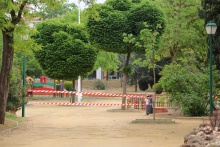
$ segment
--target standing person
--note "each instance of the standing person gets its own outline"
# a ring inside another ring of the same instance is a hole
[[[153,99],[152,101],[152,96],[147,95],[146,102],[146,114],[148,115],[152,113],[153,112],[152,109]]]

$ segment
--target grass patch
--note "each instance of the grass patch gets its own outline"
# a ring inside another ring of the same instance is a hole
[[[16,120],[17,118],[17,116],[11,113],[7,112],[6,111],[5,118],[11,120]]]
[[[6,112],[5,117],[5,124],[4,125],[0,124],[0,132],[8,129],[11,129],[17,126],[17,124],[23,123],[24,122],[24,118],[18,117],[15,115],[9,112]]]
[[[137,119],[133,121],[132,122],[132,123],[137,124],[175,124],[175,120],[169,119],[154,119],[156,120],[150,119]]]

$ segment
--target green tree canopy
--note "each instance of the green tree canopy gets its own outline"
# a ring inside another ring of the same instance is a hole
[[[90,17],[87,24],[89,34],[91,43],[96,47],[103,50],[111,52],[120,53],[124,53],[122,54],[134,52],[144,53],[145,49],[143,48],[136,48],[135,44],[132,45],[123,41],[124,40],[123,33],[129,34],[133,34],[134,36],[138,38],[140,31],[145,27],[144,22],[150,23],[150,29],[155,30],[158,23],[162,26],[160,30],[158,30],[161,34],[164,30],[165,24],[164,16],[160,9],[148,1],[143,1],[143,3],[133,3],[129,0],[118,0],[120,1],[112,0],[108,0],[104,5],[100,6],[97,10],[99,13],[99,20],[95,20],[94,18]]]
[[[157,6],[147,0],[143,0],[141,3],[137,1],[125,0],[107,0],[104,4],[100,6],[97,10],[99,14],[99,20],[92,18],[94,17],[89,17],[87,25],[89,37],[91,42],[96,48],[110,52],[118,53],[123,54],[127,54],[127,56],[124,64],[123,73],[123,94],[126,94],[126,84],[127,76],[132,69],[128,66],[129,62],[130,56],[132,52],[142,53],[146,52],[144,47],[136,46],[135,40],[128,41],[124,41],[124,34],[132,35],[134,39],[141,42],[140,37],[140,31],[145,27],[144,23],[149,23],[150,29],[155,30],[159,22],[162,27],[157,31],[162,33],[164,29],[165,25],[165,21],[163,13]],[[121,104],[125,104],[126,99],[124,96]],[[123,105],[121,109],[126,109]]]
[[[86,33],[84,27],[81,25],[76,24],[72,25],[62,24],[58,22],[54,23],[49,21],[48,22],[44,22],[36,26],[39,32],[33,37],[39,45],[40,43],[43,49],[39,50],[35,50],[35,55],[42,68],[47,76],[55,79],[62,80],[60,79],[69,80],[76,80],[79,75],[83,77],[87,76],[87,73],[92,70],[97,56],[97,52],[89,43],[86,37]]]
[[[204,32],[205,34],[204,24],[203,20],[199,18],[198,13],[198,9],[200,6],[200,0],[187,0],[183,3],[181,0],[165,1],[158,0],[154,0],[154,3],[160,6],[162,10],[165,14],[167,21],[167,26],[165,31],[163,35],[163,42],[160,47],[160,50],[161,56],[169,57],[171,58],[173,62],[179,62],[181,59],[184,63],[185,61],[183,60],[188,60],[189,55],[193,53],[196,56],[197,60],[204,61],[206,60],[207,56],[207,46],[205,41],[205,37]]]

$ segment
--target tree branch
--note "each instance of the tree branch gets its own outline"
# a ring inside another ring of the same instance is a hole
[[[14,20],[16,15],[14,10],[11,10],[10,12],[11,16],[11,20],[12,18],[11,23],[13,23],[13,19]],[[14,5],[14,1],[12,0],[11,1]]]
[[[29,0],[25,0],[25,2],[24,0],[20,6],[20,9],[19,10],[16,19],[15,16],[15,12],[13,9],[11,12],[12,19],[12,23],[15,25],[20,21],[22,17],[22,13],[24,8],[26,5],[28,1]],[[14,4],[13,0],[12,1]]]

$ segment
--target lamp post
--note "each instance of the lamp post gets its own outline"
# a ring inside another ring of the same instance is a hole
[[[213,91],[212,93],[212,87],[213,89],[212,84],[212,35],[215,34],[215,33],[217,29],[217,25],[213,22],[210,22],[206,24],[206,29],[208,36],[209,34],[210,42],[210,96],[209,94],[210,98],[210,116],[214,115],[213,114],[213,108],[212,95]]]
[[[78,93],[79,91],[78,96],[78,102],[81,102],[82,96],[81,92],[82,90],[82,82],[80,74],[78,77]],[[78,24],[80,24],[80,10],[81,12],[80,5],[80,0],[78,0]]]
[[[26,89],[25,91],[26,85],[26,57],[24,54],[22,61],[22,68],[23,66],[22,71],[22,82],[23,80],[22,84],[23,88],[22,97],[22,102],[23,100],[22,105],[22,117],[25,117],[25,103]],[[28,35],[24,36],[22,34],[21,38],[25,41],[27,41],[28,37]]]
[[[26,82],[26,56],[24,56],[23,59],[23,71],[22,69],[23,73],[22,71],[23,75],[22,73],[23,81],[23,97],[22,112],[22,117],[25,117],[25,96],[26,92],[25,94],[26,90],[25,92]]]
[[[80,75],[78,77],[78,102],[81,102],[82,98],[82,93],[81,95],[82,87],[82,79]],[[82,23],[80,21],[80,14],[81,10],[80,5],[81,0],[78,0],[78,24]],[[90,3],[90,0],[84,0],[82,1],[86,3],[86,4]]]

